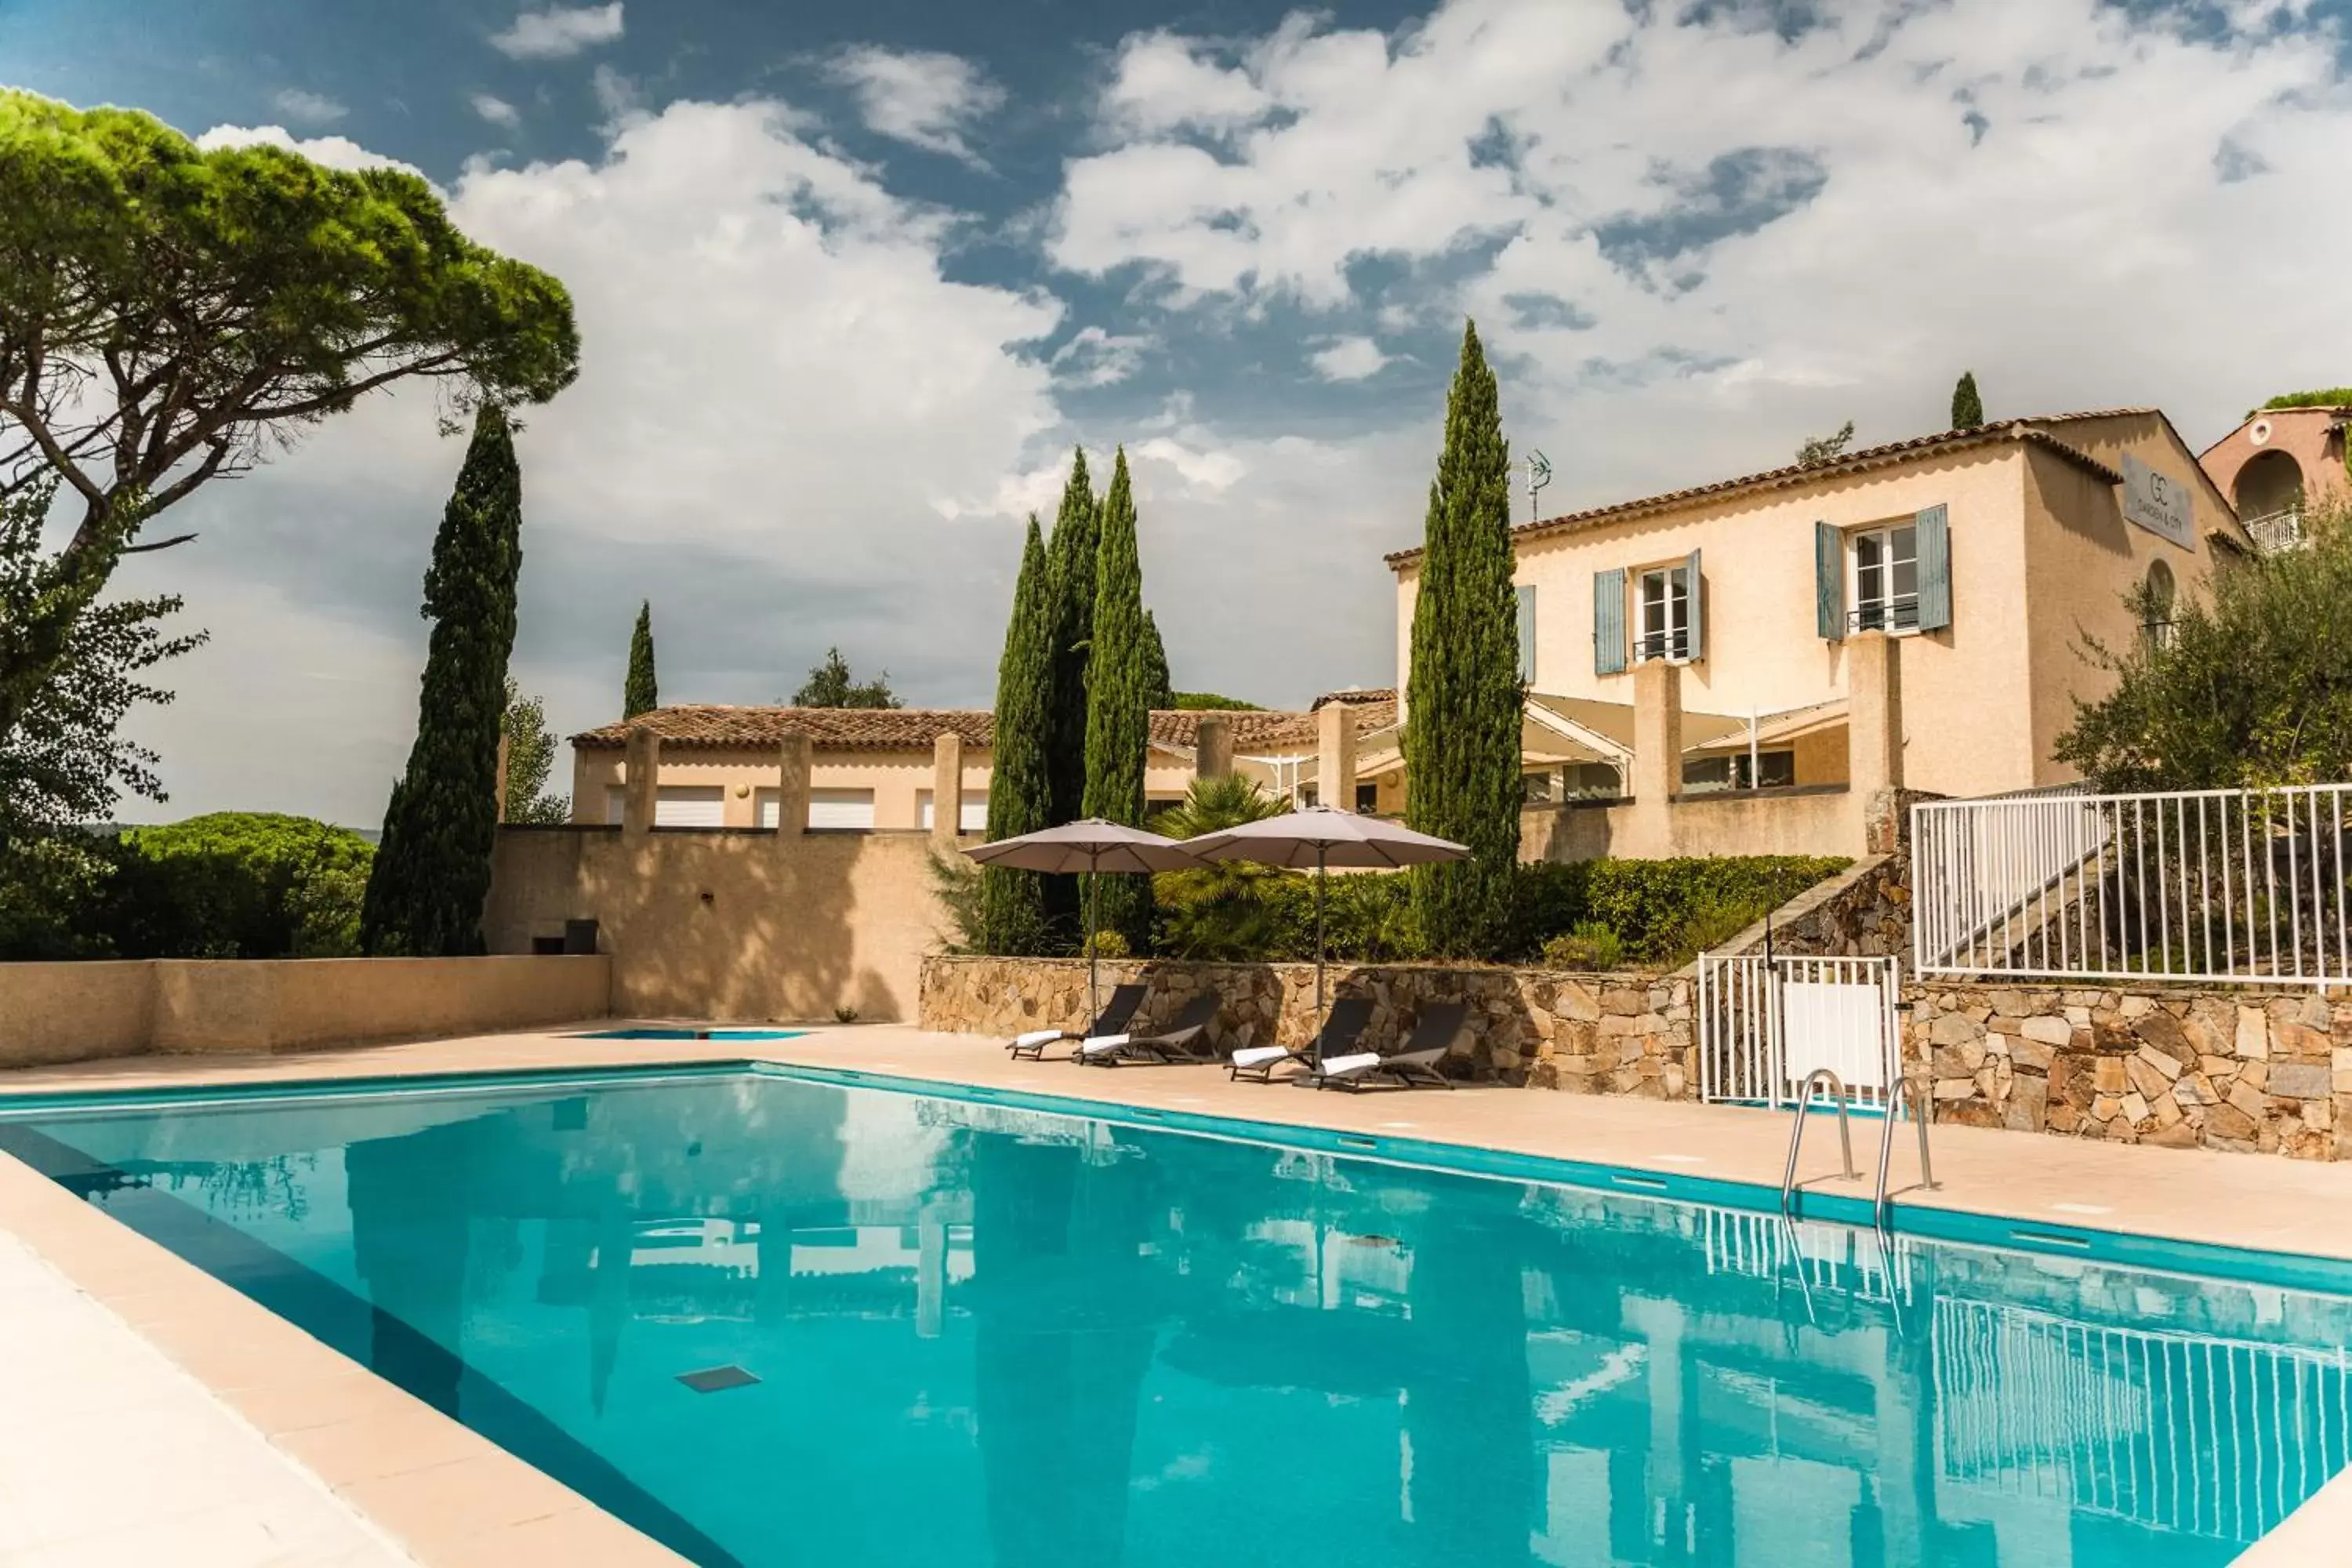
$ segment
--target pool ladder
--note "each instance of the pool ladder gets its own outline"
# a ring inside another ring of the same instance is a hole
[[[1860,1180],[1853,1156],[1847,1091],[1835,1071],[1822,1067],[1807,1075],[1797,1099],[1780,1194],[1781,1214],[1792,1215],[1798,1166],[1804,1131],[1817,1084],[1828,1088],[1837,1115],[1844,1180]],[[1909,1103],[1917,1132],[1922,1186],[1927,1190],[1938,1190],[1930,1161],[1928,1122],[1931,1105],[1922,1086],[1899,1078],[1894,1093]],[[1895,1106],[1890,1104],[1882,1134],[1873,1205],[1874,1222],[1878,1230],[1886,1231],[1892,1205],[1888,1191]]]

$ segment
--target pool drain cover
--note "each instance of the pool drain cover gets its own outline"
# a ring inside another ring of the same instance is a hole
[[[677,1380],[698,1393],[709,1394],[756,1384],[761,1380],[739,1365],[728,1364],[680,1374]]]

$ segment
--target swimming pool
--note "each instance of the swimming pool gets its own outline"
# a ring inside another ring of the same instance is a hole
[[[1485,1175],[1387,1162],[1304,1130],[1286,1147],[1201,1121],[1187,1130],[782,1069],[724,1068],[23,1103],[0,1123],[4,1148],[703,1564],[1043,1565],[1643,1563],[1994,1568],[2223,1563],[2347,1462],[2352,1307],[2340,1269],[2285,1259],[2253,1284],[2064,1255],[2095,1244],[2052,1231],[2038,1251],[1853,1228],[1662,1195],[1527,1179],[1540,1163],[1490,1156]],[[1370,1152],[1434,1161],[1444,1152],[1389,1143]]]

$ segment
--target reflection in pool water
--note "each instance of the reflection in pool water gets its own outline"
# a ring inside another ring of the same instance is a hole
[[[0,1144],[703,1563],[997,1563],[1011,1568],[1235,1563],[2024,1566],[2225,1563],[2347,1462],[2349,1302],[2319,1295],[1931,1244],[1643,1198],[1446,1174],[981,1105],[744,1074],[655,1083],[69,1115],[0,1128]],[[759,1382],[697,1394],[678,1375],[732,1364]]]

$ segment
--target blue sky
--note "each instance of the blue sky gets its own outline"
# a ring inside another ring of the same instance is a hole
[[[1475,313],[1502,370],[1507,433],[1550,454],[1558,510],[1766,468],[1848,417],[1866,442],[1937,428],[1954,376],[1973,367],[1994,415],[2155,402],[2200,443],[2273,390],[2352,379],[2341,149],[2352,143],[2347,0],[1455,0],[1434,5],[862,3],[201,0],[0,0],[0,80],[80,103],[132,103],[201,138],[283,140],[332,162],[404,162],[435,181],[476,237],[557,271],[575,290],[585,340],[583,377],[525,431],[527,564],[517,672],[566,731],[612,718],[636,600],[651,598],[670,700],[772,701],[833,643],[922,703],[986,703],[1024,512],[1049,510],[1071,445],[1136,459],[1148,585],[1180,682],[1279,703],[1394,678],[1396,626],[1382,552],[1414,541],[1461,320]],[[261,805],[372,823],[407,745],[424,639],[415,587],[459,450],[416,396],[380,399],[186,509],[203,539],[125,570],[125,587],[178,586],[215,640],[175,669],[180,702],[141,718],[174,795],[147,816]]]

